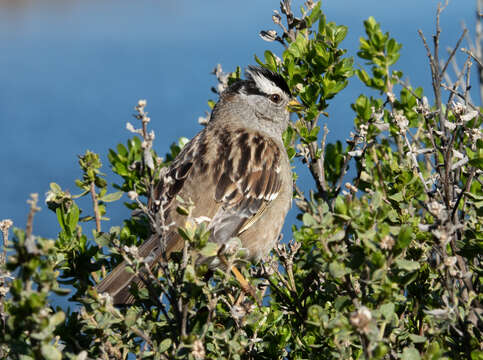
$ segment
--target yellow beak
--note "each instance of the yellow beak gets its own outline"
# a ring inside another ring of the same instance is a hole
[[[291,112],[295,112],[299,111],[303,109],[303,105],[296,99],[294,98],[290,100],[287,105],[287,110]]]

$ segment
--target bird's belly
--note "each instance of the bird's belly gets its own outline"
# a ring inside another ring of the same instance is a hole
[[[291,202],[291,198],[287,198],[285,199],[277,199],[272,203],[270,207],[266,209],[266,214],[258,219],[256,224],[239,235],[243,247],[247,249],[248,253],[248,258],[253,262],[257,262],[266,256],[267,256],[277,243],[284,223],[285,217],[290,207]]]

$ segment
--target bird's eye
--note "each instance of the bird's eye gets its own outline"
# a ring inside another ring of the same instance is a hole
[[[281,96],[278,94],[273,94],[269,96],[269,99],[273,102],[277,104],[281,101]]]

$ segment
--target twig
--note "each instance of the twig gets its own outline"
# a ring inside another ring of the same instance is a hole
[[[457,78],[456,82],[452,85],[453,91],[450,91],[450,93],[446,106],[447,106],[446,111],[446,118],[448,118],[449,114],[450,106],[451,102],[456,94],[457,94],[457,90],[464,74],[464,69],[468,67],[471,62],[469,56],[467,60],[464,64],[463,69],[463,70],[458,72],[457,74]],[[441,86],[445,87],[446,89],[446,87],[442,82]]]
[[[453,208],[451,216],[452,219],[455,219],[455,216],[460,203],[465,193],[467,193],[470,189],[471,184],[473,180],[473,178],[475,174],[476,169],[474,168],[472,168],[468,177],[464,190],[462,191],[461,192],[458,197]]]
[[[297,293],[297,289],[295,283],[293,272],[293,265],[294,261],[293,260],[295,255],[301,247],[300,243],[294,241],[290,241],[288,245],[289,245],[289,251],[287,251],[286,247],[281,245],[276,247],[275,250],[277,254],[282,261],[287,273],[289,278],[289,282],[285,284],[287,284],[289,289],[296,295]]]
[[[466,104],[470,104],[470,85],[471,69],[472,63],[468,58],[467,63],[466,79],[465,94],[465,102]]]
[[[309,202],[305,196],[305,195],[303,192],[295,182],[293,184],[295,192],[300,199],[296,198],[294,199],[297,206],[304,212],[308,211],[310,207],[309,206]]]
[[[464,29],[462,33],[455,46],[451,52],[450,55],[447,60],[441,71],[441,72],[443,75],[446,71],[449,64],[453,58],[455,54],[467,32],[467,29]],[[463,48],[462,51],[464,51]]]
[[[25,238],[28,239],[32,236],[33,228],[33,222],[34,216],[36,212],[40,211],[40,207],[37,206],[38,199],[38,195],[37,193],[33,193],[29,195],[31,197],[27,202],[30,206],[30,210],[28,216],[26,228],[26,233]]]
[[[5,219],[0,222],[0,230],[3,236],[3,253],[0,257],[0,291],[0,309],[0,321],[3,328],[5,332],[5,328],[7,316],[5,312],[4,304],[4,300],[5,294],[8,290],[7,280],[10,274],[6,271],[4,271],[4,267],[6,263],[7,259],[7,249],[9,245],[8,236],[9,229],[14,223],[9,219]]]
[[[187,302],[183,304],[182,298],[180,296],[180,301],[182,309],[182,313],[181,330],[181,335],[182,337],[186,337],[187,335],[187,327],[188,307],[188,302]]]
[[[483,67],[483,62],[469,50],[465,48],[462,48],[461,51],[465,53],[475,60],[480,67]]]
[[[442,83],[441,86],[441,87],[450,92],[454,93],[454,95],[462,99],[463,100],[465,100],[465,95],[453,89]],[[470,102],[469,102],[466,104],[474,110],[479,110],[479,108],[474,105]],[[434,147],[437,148],[439,147]]]
[[[323,158],[321,157],[317,158],[317,142],[313,142],[308,145],[310,156],[309,168],[312,174],[314,179],[316,180],[316,184],[319,192],[321,193],[322,197],[326,197],[328,192],[328,187],[326,181],[325,182],[324,165]]]
[[[418,101],[422,101],[422,98],[414,92],[410,85],[407,83],[403,81],[399,78],[397,80],[398,84],[402,86],[414,96]]]
[[[130,330],[134,333],[140,337],[150,346],[152,350],[154,350],[154,346],[152,341],[150,337],[142,331],[134,327],[130,327]]]
[[[378,157],[376,148],[375,146],[371,146],[371,154],[373,158],[376,165],[376,169],[379,179],[379,184],[381,188],[383,195],[384,199],[387,200],[387,194],[386,187],[384,183],[383,171],[382,170],[381,164]]]
[[[96,229],[97,233],[101,233],[101,218],[99,210],[98,205],[97,195],[95,191],[95,185],[93,180],[90,185],[90,192],[93,204],[95,218],[96,224]],[[101,247],[100,244],[99,247]]]
[[[349,147],[348,151],[345,157],[344,158],[344,162],[342,167],[341,168],[341,175],[340,173],[338,180],[337,178],[336,185],[334,190],[334,194],[336,197],[339,193],[341,189],[343,180],[346,174],[347,174],[348,168],[349,163],[352,158],[352,156],[348,154],[356,148],[357,140],[356,141],[357,134],[356,136],[350,144]],[[367,148],[367,144],[364,140],[363,148],[362,146],[360,158],[364,158],[365,152]],[[335,198],[334,196],[334,200],[335,202]]]
[[[326,123],[324,123],[324,131],[323,136],[321,142],[321,155],[320,157],[322,165],[321,168],[321,179],[324,185],[327,187],[327,184],[325,176],[325,169],[324,165],[325,159],[325,155],[326,141],[329,130]]]
[[[272,281],[269,276],[264,277],[269,281],[270,285],[270,288],[273,290],[280,296],[284,299],[285,304],[292,307],[291,308],[293,312],[298,318],[301,322],[305,322],[305,317],[300,314],[292,299],[281,289],[273,282]],[[283,277],[278,271],[274,271],[276,272],[279,279],[283,279]]]
[[[12,220],[8,219],[3,219],[5,220],[0,221],[0,231],[2,232],[3,238],[3,257],[0,262],[0,266],[4,265],[6,263],[7,255],[7,249],[9,246],[9,239],[8,237],[9,233],[9,229],[13,224]]]
[[[483,4],[483,0],[477,0],[476,22],[475,27],[475,44],[474,51],[478,59],[482,59],[483,54],[482,51],[483,29],[482,22],[483,17],[481,16],[482,12],[481,12]],[[483,67],[478,63],[479,82],[480,94],[480,104],[483,104]]]
[[[158,285],[162,290],[162,292],[169,302],[172,307],[174,306],[174,302],[171,297],[164,285],[153,273],[149,265],[145,263],[145,269],[148,274],[150,280]],[[172,319],[167,312],[164,305],[158,296],[154,296],[158,304],[158,308],[160,308],[167,321],[170,322]],[[138,273],[139,278],[141,279],[150,293],[156,295],[152,288],[151,282],[147,281],[141,273]]]

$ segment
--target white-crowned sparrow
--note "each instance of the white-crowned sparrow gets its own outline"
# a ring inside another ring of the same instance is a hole
[[[290,90],[281,76],[264,68],[250,66],[246,72],[246,80],[238,80],[223,92],[213,110],[209,124],[186,145],[167,170],[167,175],[156,188],[156,198],[165,200],[165,224],[173,224],[165,234],[166,254],[182,249],[184,242],[176,228],[185,225],[186,218],[177,212],[178,196],[185,200],[191,200],[194,205],[192,217],[209,217],[210,241],[225,245],[233,237],[239,238],[251,261],[257,261],[269,253],[276,243],[292,200],[292,177],[289,160],[282,141],[282,135],[289,122],[288,105],[295,101],[291,99]],[[98,292],[107,292],[112,296],[114,304],[126,304],[133,301],[128,285],[134,281],[141,282],[125,269],[126,263],[121,263],[96,286]],[[152,236],[139,247],[139,255],[148,259],[152,266],[162,258],[160,236]]]

